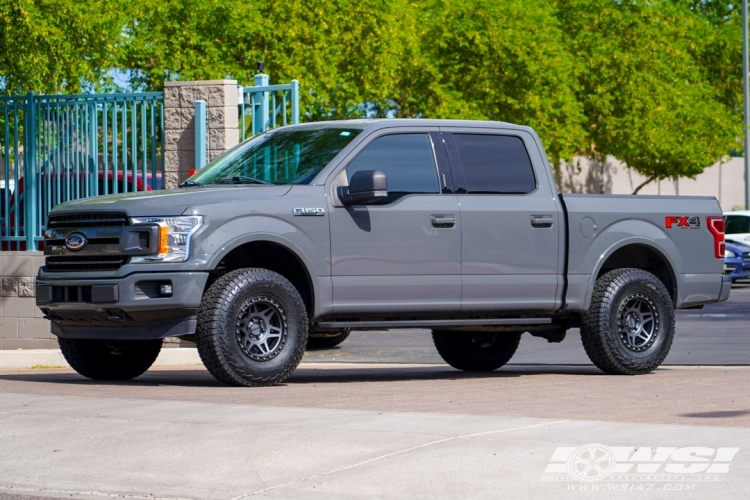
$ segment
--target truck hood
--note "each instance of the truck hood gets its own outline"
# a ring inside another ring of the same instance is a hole
[[[90,211],[124,211],[130,216],[159,216],[182,215],[190,206],[211,204],[223,202],[246,202],[283,196],[292,188],[288,185],[280,186],[246,186],[207,187],[181,188],[174,190],[151,191],[132,193],[125,193],[80,199],[60,204],[53,209],[52,213]]]

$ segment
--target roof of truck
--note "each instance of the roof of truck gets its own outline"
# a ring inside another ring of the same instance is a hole
[[[381,119],[363,119],[341,120],[323,121],[294,125],[294,127],[317,128],[335,127],[338,128],[350,128],[354,127],[371,128],[414,127],[456,127],[479,128],[492,128],[515,129],[531,131],[531,127],[498,121],[466,120],[436,119],[394,118],[383,118]]]

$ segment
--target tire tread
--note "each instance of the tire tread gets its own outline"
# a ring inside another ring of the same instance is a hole
[[[286,278],[275,272],[260,268],[245,268],[229,272],[214,282],[205,293],[199,308],[196,332],[196,343],[200,357],[208,371],[218,380],[228,385],[237,386],[269,386],[281,383],[295,371],[304,354],[308,333],[306,308],[296,288]],[[223,353],[222,344],[227,341],[220,328],[220,322],[226,320],[231,303],[228,299],[243,285],[249,281],[269,281],[283,288],[292,298],[304,321],[300,321],[300,343],[291,360],[282,371],[268,377],[241,377],[236,373],[239,371]]]
[[[662,363],[668,354],[672,344],[674,335],[674,310],[670,307],[669,327],[664,344],[657,357],[646,364],[636,362],[618,355],[612,344],[618,340],[608,333],[611,320],[611,315],[616,313],[614,301],[617,290],[628,282],[637,280],[646,281],[651,285],[671,303],[671,298],[665,286],[657,277],[645,270],[634,268],[620,268],[609,272],[600,277],[595,283],[589,310],[582,315],[581,336],[583,346],[590,360],[601,370],[610,374],[622,374],[635,375],[648,373],[652,371]]]

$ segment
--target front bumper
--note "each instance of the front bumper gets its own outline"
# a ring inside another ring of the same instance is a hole
[[[750,277],[750,261],[745,261],[741,258],[729,258],[731,259],[725,259],[723,274],[731,276],[733,280],[746,278]]]
[[[208,277],[208,272],[147,272],[131,274],[120,278],[98,279],[66,279],[37,277],[36,304],[52,322],[52,333],[60,337],[110,339],[152,339],[191,334],[195,331],[198,309]],[[172,296],[159,295],[159,284],[171,284]]]

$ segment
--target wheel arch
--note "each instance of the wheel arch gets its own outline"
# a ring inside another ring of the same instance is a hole
[[[668,252],[664,251],[654,240],[638,237],[630,237],[612,246],[602,254],[590,276],[583,308],[586,311],[590,306],[595,282],[600,277],[610,271],[623,268],[635,268],[644,270],[652,273],[662,282],[672,298],[673,305],[677,305],[679,301],[679,286],[675,263],[671,259]]]
[[[212,278],[207,281],[206,288],[219,277],[227,272],[237,269],[248,267],[259,267],[278,273],[290,281],[300,294],[307,310],[308,317],[313,318],[315,314],[317,287],[311,271],[312,267],[305,257],[301,249],[289,241],[274,235],[255,234],[252,238],[244,238],[227,246],[211,260],[210,267],[213,271]]]

